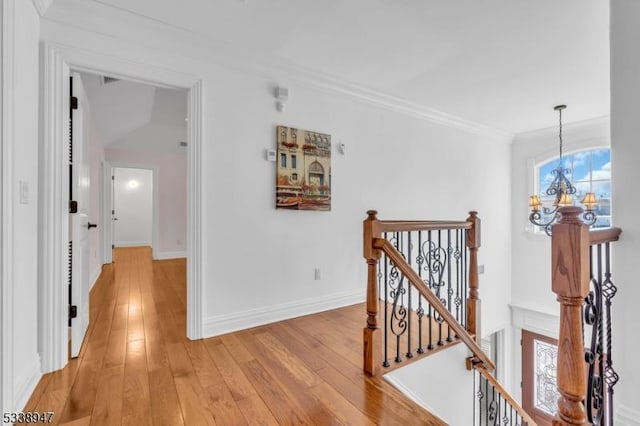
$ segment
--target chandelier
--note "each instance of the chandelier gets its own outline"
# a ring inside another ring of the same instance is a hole
[[[553,176],[553,180],[544,193],[548,196],[554,197],[553,205],[547,207],[542,205],[542,201],[538,195],[531,195],[529,198],[529,206],[531,210],[529,217],[530,222],[538,226],[542,227],[547,235],[551,235],[551,228],[561,217],[560,208],[568,206],[572,206],[574,203],[573,197],[577,191],[567,176],[571,171],[564,166],[563,159],[562,118],[562,112],[566,107],[566,105],[558,105],[553,108],[559,113],[559,159],[558,166],[551,172]],[[585,207],[581,217],[582,221],[586,224],[590,226],[595,223],[597,218],[594,210],[597,202],[594,192],[587,192],[581,202]]]

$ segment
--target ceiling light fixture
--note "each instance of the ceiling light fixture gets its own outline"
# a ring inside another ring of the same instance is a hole
[[[553,197],[553,202],[551,207],[544,207],[538,194],[529,196],[529,206],[531,210],[529,217],[530,222],[538,226],[542,227],[547,235],[551,235],[552,226],[559,221],[562,215],[560,208],[574,205],[573,196],[577,191],[567,176],[572,171],[563,165],[562,113],[566,105],[558,105],[553,108],[559,113],[559,160],[557,168],[552,170],[553,180],[544,193],[546,196]],[[595,207],[597,203],[596,197],[593,192],[587,192],[581,202],[585,207],[581,217],[582,221],[589,226],[593,225],[596,221]]]

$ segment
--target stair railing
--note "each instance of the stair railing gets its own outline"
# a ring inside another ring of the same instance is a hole
[[[480,333],[480,303],[478,289],[477,251],[480,246],[480,220],[473,211],[466,221],[379,221],[375,211],[367,211],[368,217],[363,223],[364,243],[364,256],[367,262],[367,322],[363,332],[364,370],[367,374],[378,375],[384,367],[386,373],[408,359],[417,359],[450,343],[463,342],[472,353],[475,362],[491,370],[495,368],[494,364],[478,345]],[[380,329],[380,305],[384,305],[384,321]]]
[[[474,394],[473,419],[473,425],[526,426],[536,426],[536,423],[511,396],[491,373],[481,366],[474,366]]]
[[[561,219],[552,229],[552,288],[560,304],[560,322],[557,365],[558,408],[554,424],[563,425],[583,425],[588,423],[596,425],[613,425],[613,388],[619,379],[612,365],[611,331],[611,301],[617,290],[611,279],[611,262],[610,243],[619,239],[621,228],[613,228],[589,232],[588,226],[582,223],[578,217],[582,208],[570,206],[559,208]],[[585,330],[589,336],[587,346],[584,338]]]

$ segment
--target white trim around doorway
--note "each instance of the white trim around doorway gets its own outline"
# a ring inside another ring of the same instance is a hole
[[[68,106],[68,83],[64,78],[68,68],[79,71],[102,73],[160,86],[189,89],[187,151],[187,188],[187,337],[191,339],[202,338],[202,304],[200,218],[201,194],[201,162],[200,149],[202,142],[202,83],[198,77],[157,67],[147,63],[127,61],[107,55],[89,52],[69,46],[42,44],[42,103],[41,188],[42,193],[40,239],[42,246],[39,269],[40,273],[39,292],[42,302],[38,337],[43,372],[47,373],[64,367],[67,362],[67,326],[66,273],[68,229],[68,209],[64,195],[69,169],[65,167],[66,151],[66,113]]]

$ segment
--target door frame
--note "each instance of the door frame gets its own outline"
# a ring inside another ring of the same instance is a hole
[[[189,339],[198,339],[202,337],[201,224],[201,194],[202,96],[202,80],[197,76],[157,67],[152,64],[121,59],[107,54],[90,52],[73,47],[41,43],[41,115],[42,121],[40,155],[41,162],[40,193],[40,244],[39,269],[41,273],[39,282],[40,308],[41,313],[38,325],[38,340],[43,374],[63,368],[67,362],[67,297],[64,291],[67,281],[66,265],[68,260],[66,245],[68,241],[68,208],[66,194],[69,176],[65,161],[67,157],[68,95],[68,79],[65,75],[65,67],[75,70],[101,74],[163,87],[188,89],[187,162],[187,299],[186,334]]]
[[[156,260],[157,246],[158,243],[159,205],[158,167],[140,163],[131,163],[118,161],[116,162],[105,160],[106,169],[109,177],[102,188],[104,198],[107,203],[104,211],[105,217],[104,223],[105,233],[108,237],[108,241],[105,241],[104,245],[105,249],[108,246],[110,250],[113,243],[113,235],[112,230],[113,222],[111,221],[112,199],[108,193],[112,186],[112,182],[111,177],[115,168],[128,168],[148,170],[152,172],[152,255],[152,259]]]

